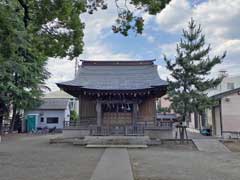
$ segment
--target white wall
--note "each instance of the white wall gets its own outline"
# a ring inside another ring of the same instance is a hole
[[[195,129],[195,122],[194,117],[195,119],[194,114],[195,113],[191,113],[190,115],[190,119],[188,127],[192,129]]]
[[[68,120],[65,118],[69,118],[67,116],[67,110],[35,110],[31,111],[27,111],[29,112],[25,113],[25,117],[27,117],[28,114],[38,114],[37,128],[38,127],[46,127],[51,128],[56,127],[58,129],[63,129],[63,124],[65,119]],[[48,124],[47,121],[47,117],[58,117],[58,119],[59,119],[57,124]],[[40,118],[42,117],[44,118],[44,122],[40,122]],[[70,119],[70,114],[68,109],[69,117]]]
[[[233,94],[228,96],[227,96],[222,99],[222,115],[223,127],[223,131],[231,131],[240,132],[240,94],[236,93]]]
[[[64,117],[65,115],[64,119],[65,117],[65,121],[70,121],[70,110],[68,105],[64,112]]]
[[[218,137],[222,136],[221,135],[221,118],[220,111],[220,107],[215,107],[214,109],[215,123],[215,135]]]

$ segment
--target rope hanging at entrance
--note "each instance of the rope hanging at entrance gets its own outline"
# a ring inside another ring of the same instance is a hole
[[[125,96],[130,96],[128,95],[136,97],[139,95],[140,96],[150,95],[152,93],[148,90],[147,92],[117,92],[119,93],[115,92],[93,92],[83,91],[83,93],[84,95],[95,96],[99,97],[104,96],[108,96],[110,97],[115,96],[119,96],[120,99],[125,99]]]
[[[132,107],[131,105],[127,103],[128,104],[120,103],[116,104],[109,102],[110,103],[103,104],[103,107],[104,111],[111,112],[130,112],[132,111]]]

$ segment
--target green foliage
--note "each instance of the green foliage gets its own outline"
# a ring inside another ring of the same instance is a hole
[[[172,0],[131,0],[131,3],[138,7],[139,8],[144,9],[144,10],[149,12],[149,14],[154,15],[155,15],[161,11],[161,10],[165,8],[165,6]]]
[[[167,65],[167,68],[171,73],[172,80],[168,80],[169,84],[168,88],[169,98],[172,103],[172,108],[178,113],[182,115],[183,121],[185,121],[188,113],[195,112],[203,112],[207,108],[211,106],[214,102],[207,95],[206,91],[211,88],[215,87],[222,81],[222,77],[216,78],[209,78],[210,73],[212,69],[215,65],[220,64],[225,56],[225,52],[222,56],[215,56],[211,59],[208,55],[211,49],[210,45],[205,46],[205,37],[202,33],[201,25],[197,26],[193,19],[189,23],[188,30],[183,30],[183,38],[177,46],[177,56],[174,62],[165,57],[165,61]]]
[[[39,104],[39,99],[42,94],[42,88],[44,81],[49,75],[45,68],[46,62],[48,57],[67,57],[72,59],[78,56],[82,53],[83,41],[83,29],[84,27],[79,18],[79,14],[85,11],[85,3],[81,1],[44,0],[37,1],[33,0],[0,0],[0,72],[0,100],[1,104],[0,109],[7,107],[11,104],[19,108],[27,109]]]
[[[116,22],[112,27],[113,32],[115,33],[119,33],[125,36],[128,36],[130,30],[138,34],[142,34],[144,27],[144,21],[143,16],[142,18],[143,13],[147,12],[151,15],[155,15],[163,10],[165,7],[171,0],[111,0],[114,1],[117,9],[117,18],[115,22]],[[102,10],[106,10],[108,6],[107,1],[108,0],[87,0],[87,3],[86,8],[88,13],[91,14],[100,9]]]
[[[0,100],[2,104],[5,104],[5,106],[16,105],[18,109],[23,108],[29,108],[34,105],[38,104],[38,100],[42,93],[39,87],[39,84],[43,84],[48,75],[47,71],[44,69],[46,58],[40,53],[37,50],[32,44],[32,38],[26,30],[19,11],[16,11],[17,4],[14,0],[12,3],[5,4],[1,4],[0,9],[0,65]]]
[[[83,43],[83,32],[84,24],[80,22],[79,14],[85,11],[85,2],[81,0],[68,1],[66,0],[42,0],[38,1],[32,0],[14,0],[18,3],[16,8],[21,12],[23,21],[25,18],[24,24],[29,34],[31,34],[33,39],[32,40],[33,45],[36,45],[36,48],[47,57],[66,57],[66,56],[70,59],[77,57],[82,53]]]
[[[170,113],[171,111],[171,109],[167,107],[162,107],[158,106],[157,108],[157,112],[160,113]]]
[[[72,110],[70,113],[70,120],[73,121],[77,121],[78,120],[78,116],[76,112],[77,111]]]

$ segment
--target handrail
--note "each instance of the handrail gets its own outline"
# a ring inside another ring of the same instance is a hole
[[[172,129],[173,127],[173,121],[160,120],[156,121],[141,121],[139,118],[134,125],[134,124],[131,126],[142,126],[146,129],[152,129],[150,128],[159,129]],[[97,125],[97,121],[96,117],[89,117],[85,118],[81,118],[81,120],[71,121],[64,121],[64,127],[86,127],[94,125],[96,126]],[[122,125],[115,125],[115,127],[119,127]]]

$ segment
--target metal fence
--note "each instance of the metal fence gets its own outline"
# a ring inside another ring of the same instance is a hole
[[[112,126],[108,127],[100,126],[91,126],[89,127],[90,131],[90,135],[95,136],[103,136],[116,135],[133,136],[143,136],[144,134],[144,126]]]
[[[135,124],[131,125],[121,125],[101,126],[97,126],[95,117],[90,117],[75,121],[65,121],[64,123],[64,127],[67,128],[82,128],[89,129],[90,133],[90,135],[97,136],[119,135],[134,136],[142,136],[144,135],[144,131],[145,129],[150,130],[171,130],[173,127],[173,122],[171,121],[137,121]]]
[[[64,126],[65,128],[70,127],[87,127],[91,125],[96,125],[96,117],[84,117],[86,118],[82,118],[81,120],[68,121],[64,121]]]

